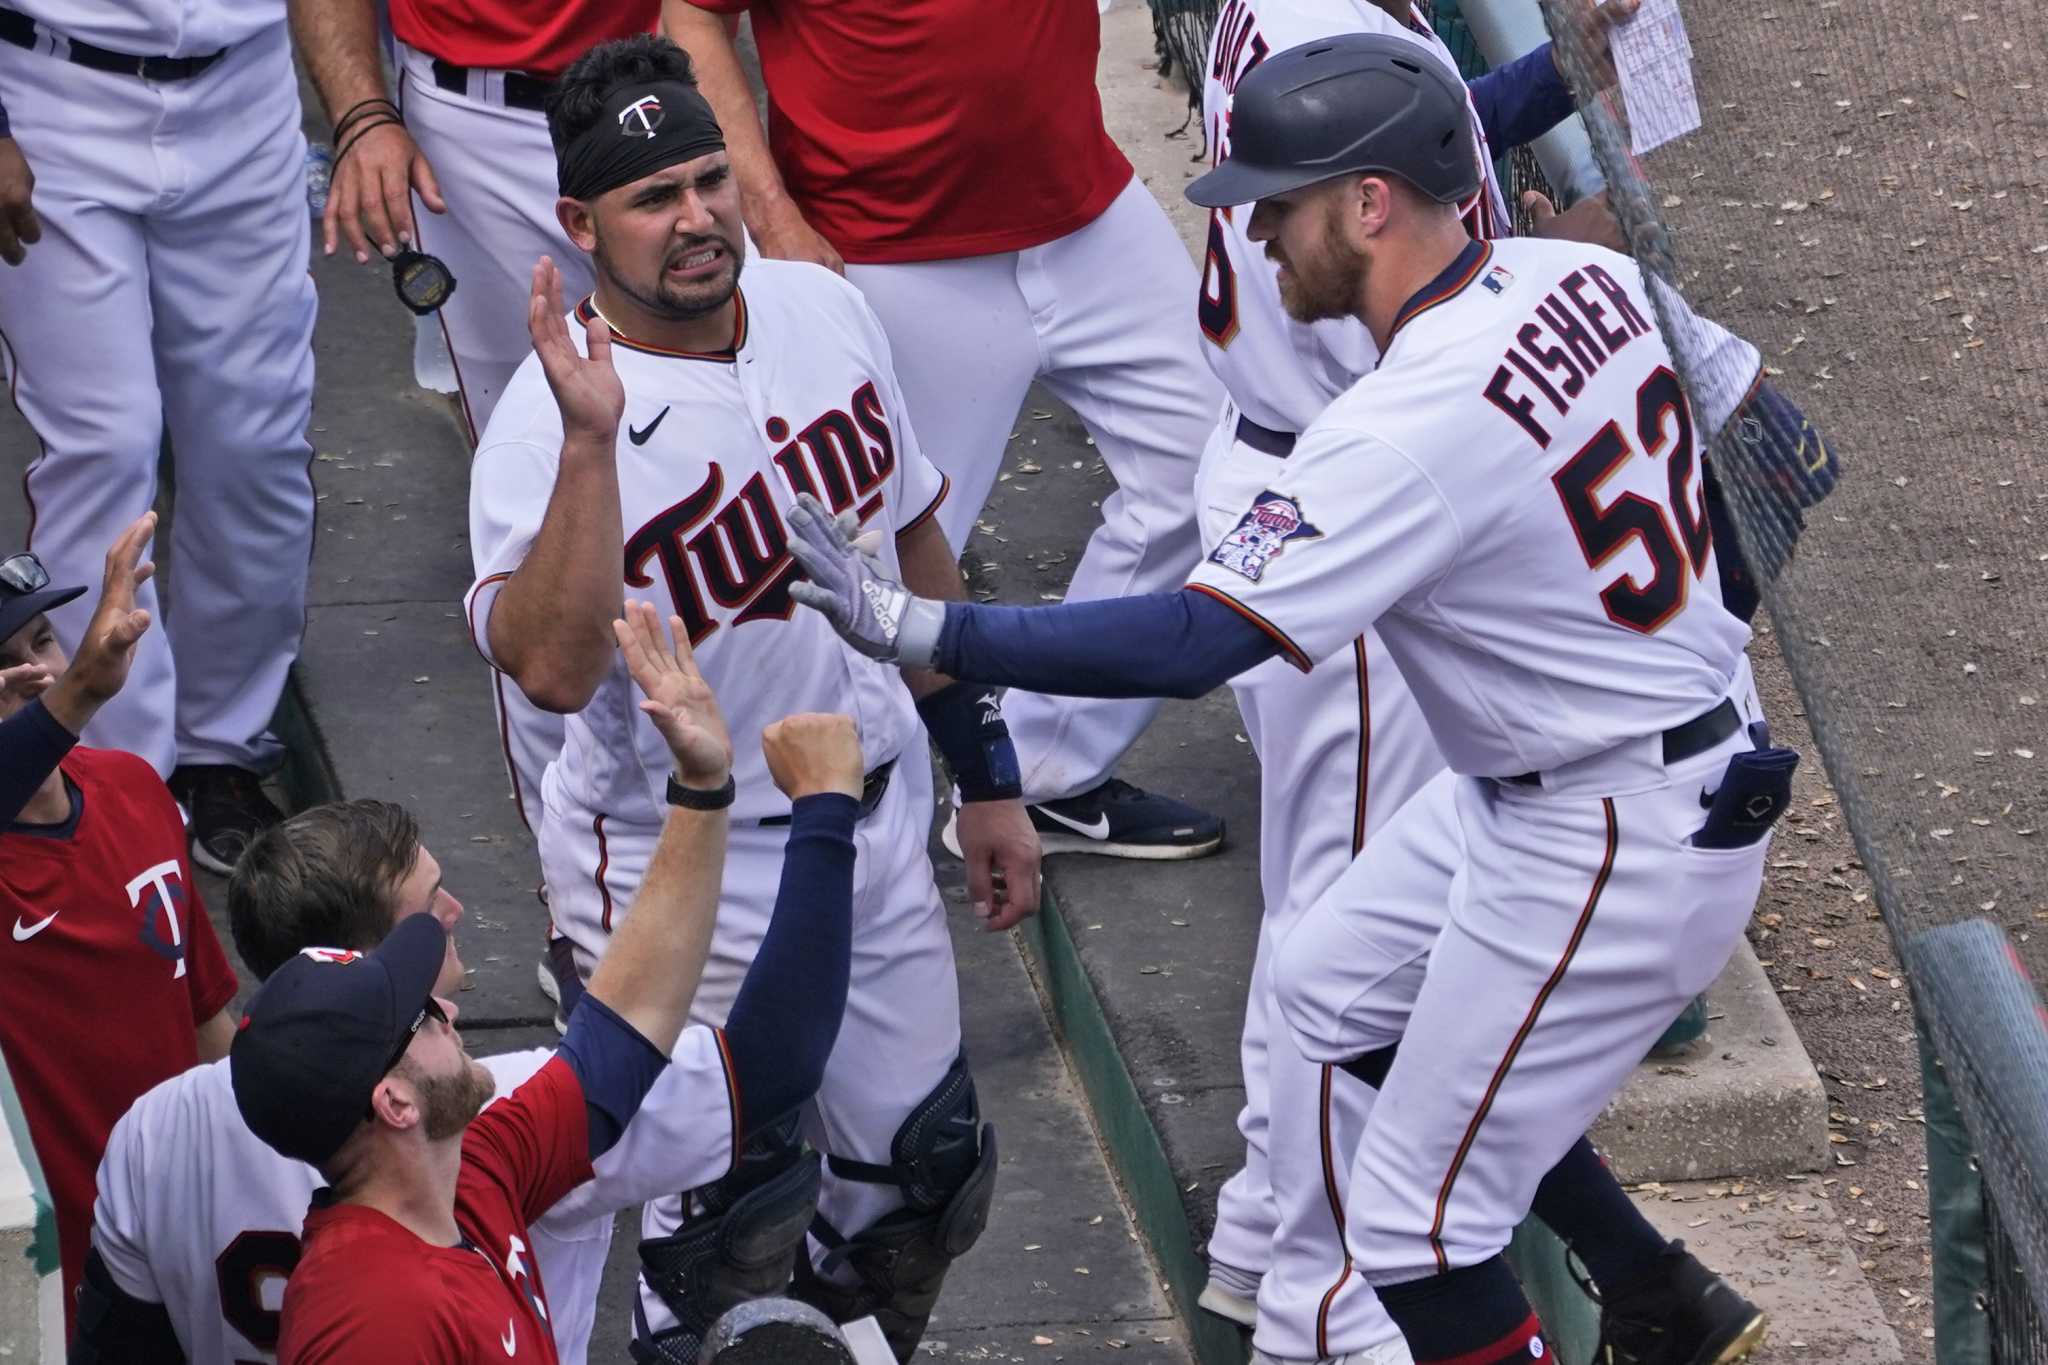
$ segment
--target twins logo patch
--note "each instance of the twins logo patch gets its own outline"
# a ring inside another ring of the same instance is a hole
[[[1299,502],[1293,497],[1263,489],[1233,530],[1224,537],[1209,557],[1211,561],[1253,582],[1259,582],[1267,566],[1292,540],[1320,538],[1323,532],[1305,519]]]

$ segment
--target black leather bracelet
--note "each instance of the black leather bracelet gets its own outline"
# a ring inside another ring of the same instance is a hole
[[[366,111],[380,107],[394,117],[403,118],[399,108],[393,101],[380,97],[374,97],[360,101],[344,113],[334,122],[333,133],[335,139],[339,140],[345,135],[354,121],[364,115]]]
[[[707,790],[682,785],[672,773],[667,779],[666,800],[668,804],[686,809],[708,811],[723,809],[732,805],[736,795],[736,782],[730,774],[719,788]]]

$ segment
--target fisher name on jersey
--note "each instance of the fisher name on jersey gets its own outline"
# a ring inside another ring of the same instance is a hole
[[[1508,777],[1557,767],[1690,720],[1726,696],[1749,636],[1747,625],[1722,608],[1699,465],[1709,427],[1697,423],[1654,322],[1648,286],[1630,259],[1586,244],[1518,239],[1472,245],[1397,315],[1383,359],[1310,425],[1284,467],[1191,578],[1191,586],[1225,601],[1271,634],[1288,658],[1305,670],[1375,626],[1414,692],[1451,767],[1466,775]]]
[[[947,483],[922,453],[906,415],[883,330],[855,288],[819,266],[753,258],[741,274],[736,342],[730,351],[702,355],[664,350],[614,335],[612,355],[628,398],[617,447],[624,534],[623,593],[681,617],[702,671],[712,680],[735,737],[736,821],[788,814],[789,802],[775,788],[754,735],[783,715],[824,710],[853,714],[870,769],[897,757],[920,726],[899,672],[848,650],[818,613],[796,613],[787,589],[801,571],[787,551],[786,513],[801,491],[881,532],[875,552],[895,572],[895,537],[932,515]],[[507,387],[478,449],[472,479],[471,540],[479,573],[468,602],[471,635],[489,659],[488,614],[502,584],[523,561],[543,521],[559,464],[563,426],[538,360],[530,356]],[[545,794],[551,807],[648,830],[660,827],[672,757],[653,725],[646,723],[624,661],[616,659],[585,709],[568,719],[563,757],[549,768]],[[586,301],[570,320],[569,333],[580,349],[592,306]]]

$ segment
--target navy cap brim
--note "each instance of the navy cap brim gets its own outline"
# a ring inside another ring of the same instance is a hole
[[[1227,158],[1223,163],[1186,185],[1184,195],[1191,202],[1204,208],[1227,208],[1251,203],[1312,184],[1327,177],[1327,172],[1317,168],[1289,167],[1279,168],[1254,166],[1240,160]]]
[[[410,1030],[417,1015],[432,995],[446,956],[447,935],[441,924],[430,914],[413,914],[402,920],[371,955],[390,974],[395,1009],[393,1047],[397,1045],[399,1032]]]
[[[56,587],[52,586],[24,595],[0,595],[0,642],[4,642],[29,625],[37,616],[62,606],[87,593],[86,587]]]

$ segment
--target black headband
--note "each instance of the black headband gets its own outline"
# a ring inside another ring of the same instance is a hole
[[[602,116],[558,153],[558,189],[563,196],[588,201],[618,187],[677,164],[703,156],[725,147],[724,136],[708,103],[694,86],[673,79],[624,85],[606,98]]]

